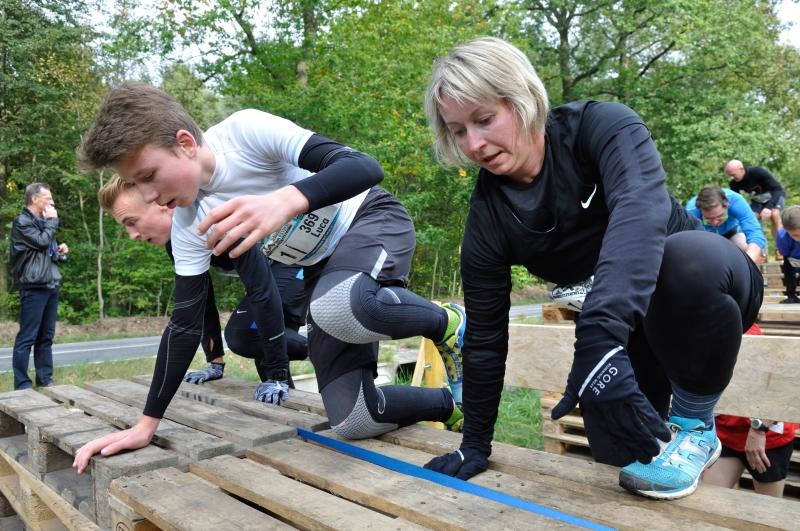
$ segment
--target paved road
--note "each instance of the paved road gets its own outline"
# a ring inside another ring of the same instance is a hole
[[[155,356],[157,351],[161,336],[91,341],[85,342],[55,344],[53,347],[54,365],[68,365],[83,362],[97,362]],[[530,316],[529,317],[541,316],[542,312],[541,304],[513,306],[510,311],[510,317]],[[12,348],[0,348],[0,372],[11,370]],[[31,356],[29,367],[33,368],[33,360]]]

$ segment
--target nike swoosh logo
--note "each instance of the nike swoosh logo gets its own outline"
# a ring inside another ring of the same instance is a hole
[[[589,207],[592,200],[597,190],[597,184],[595,184],[592,192],[588,198],[585,202],[583,201],[580,202],[583,209],[587,209]]]
[[[235,313],[237,314],[241,314],[246,313],[248,312],[245,310],[244,311],[240,310],[237,309]]]

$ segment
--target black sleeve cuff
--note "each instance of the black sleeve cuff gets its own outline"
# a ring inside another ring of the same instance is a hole
[[[383,170],[375,159],[317,134],[311,136],[304,146],[299,157],[300,168],[315,172],[315,174],[293,184],[308,199],[310,211],[351,198],[379,183],[384,177]]]

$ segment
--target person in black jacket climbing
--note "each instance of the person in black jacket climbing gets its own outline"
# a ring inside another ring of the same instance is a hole
[[[463,401],[465,420],[460,450],[432,459],[426,467],[466,479],[486,469],[503,382],[508,345],[508,316],[512,264],[524,265],[531,273],[557,285],[554,294],[581,310],[576,325],[574,358],[564,397],[552,412],[557,419],[580,404],[592,453],[597,461],[622,466],[620,484],[632,492],[659,499],[677,498],[694,492],[702,472],[721,452],[714,425],[714,406],[731,377],[743,331],[755,320],[764,289],[760,272],[744,253],[722,237],[705,232],[667,192],[663,167],[652,136],[640,117],[623,104],[580,100],[550,110],[546,92],[527,57],[512,45],[494,38],[481,38],[459,46],[435,63],[424,102],[437,153],[443,161],[462,166],[472,163],[480,168],[470,203],[462,247],[461,266],[467,321],[462,352],[464,377]]]

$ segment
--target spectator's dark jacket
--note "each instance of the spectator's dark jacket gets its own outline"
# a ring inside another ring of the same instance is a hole
[[[57,264],[59,258],[56,250],[58,246],[55,237],[59,222],[58,218],[43,218],[37,217],[25,207],[19,216],[14,219],[11,236],[11,273],[15,284],[21,289],[54,287],[59,284],[61,277]]]

